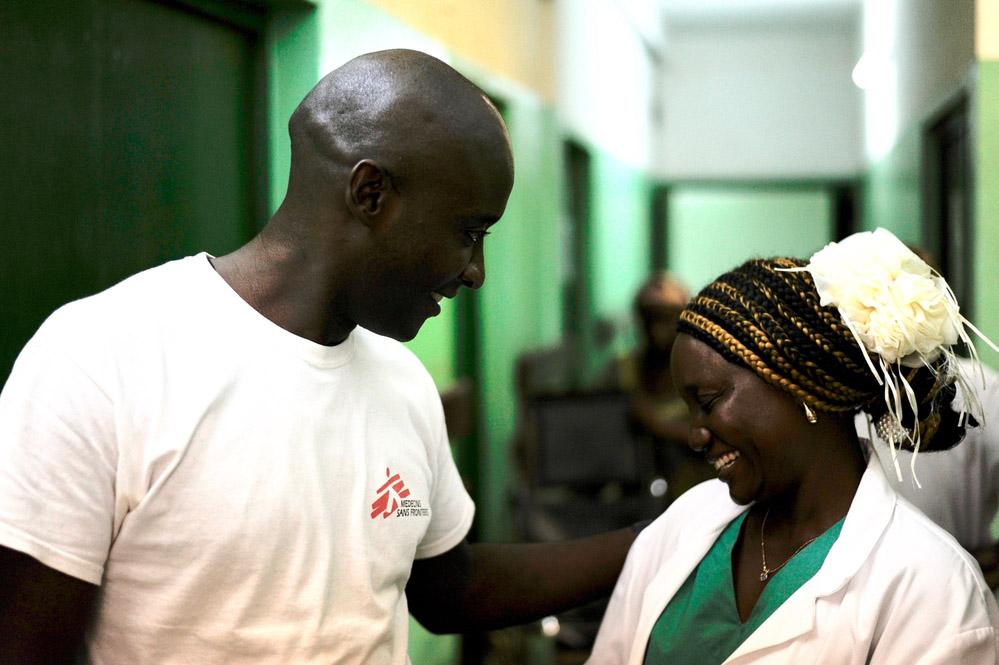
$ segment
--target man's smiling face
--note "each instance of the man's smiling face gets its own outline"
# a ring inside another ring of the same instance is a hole
[[[365,277],[363,308],[358,307],[357,323],[370,330],[403,341],[413,339],[426,319],[440,312],[439,300],[454,297],[461,287],[478,289],[485,281],[484,240],[487,230],[503,215],[513,182],[508,155],[481,154],[474,162],[458,152],[438,161],[435,169],[420,169],[424,176],[405,179],[395,184],[394,208],[387,223],[373,231],[372,246]]]

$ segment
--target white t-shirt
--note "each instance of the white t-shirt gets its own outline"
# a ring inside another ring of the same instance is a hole
[[[0,398],[0,544],[29,554],[54,569],[101,586],[99,614],[87,642],[92,663],[315,663],[398,664],[406,662],[407,606],[404,591],[414,558],[434,557],[456,546],[469,530],[474,510],[451,457],[438,395],[426,370],[403,345],[359,328],[337,347],[321,346],[291,334],[265,319],[235,294],[201,254],[145,271],[98,295],[66,305],[51,316],[24,349]]]
[[[975,392],[984,412],[982,427],[969,427],[964,440],[951,450],[917,454],[915,461],[915,471],[921,487],[914,482],[911,469],[912,453],[900,451],[897,459],[902,478],[899,482],[888,445],[868,431],[867,418],[862,414],[857,417],[857,431],[864,437],[873,436],[877,444],[875,448],[887,478],[896,491],[955,537],[962,546],[970,550],[982,548],[996,541],[990,531],[999,507],[999,375],[984,366],[984,389],[977,368],[970,361],[959,359],[962,372]],[[954,405],[958,409],[965,408],[960,388]]]

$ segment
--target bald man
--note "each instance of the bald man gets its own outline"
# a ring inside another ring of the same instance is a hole
[[[292,165],[286,199],[260,234],[241,249],[217,258],[203,253],[159,266],[55,312],[25,347],[0,399],[0,663],[68,663],[81,648],[88,663],[406,664],[407,612],[436,632],[456,632],[524,622],[609,592],[633,537],[630,529],[557,545],[468,544],[465,539],[475,512],[450,455],[439,399],[427,372],[399,342],[410,339],[461,287],[476,289],[484,282],[483,240],[503,214],[513,182],[512,155],[503,120],[481,91],[444,63],[414,51],[385,51],[356,58],[319,82],[291,117]]]

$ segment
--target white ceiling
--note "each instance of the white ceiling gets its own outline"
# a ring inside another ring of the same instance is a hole
[[[845,18],[856,15],[861,5],[861,0],[657,0],[661,13],[667,20],[683,22],[758,20],[765,19],[787,19],[791,20],[832,18],[836,17]]]
[[[822,28],[832,23],[847,24],[859,29],[863,0],[610,0],[611,5],[622,11],[631,25],[642,37],[646,45],[653,51],[660,51],[668,40],[667,35],[673,28],[712,29],[741,29],[755,27],[769,27],[779,24]]]

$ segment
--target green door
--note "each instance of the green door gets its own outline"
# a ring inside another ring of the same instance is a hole
[[[50,312],[63,303],[96,292],[146,267],[203,250],[221,254],[248,240],[256,226],[259,159],[253,143],[257,36],[251,28],[213,18],[176,3],[159,4],[142,0],[6,0],[0,4],[0,78],[5,92],[0,110],[0,310],[0,382],[5,381],[17,352]]]

